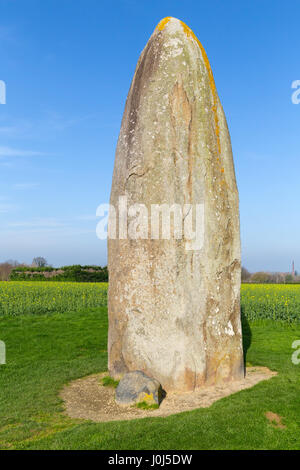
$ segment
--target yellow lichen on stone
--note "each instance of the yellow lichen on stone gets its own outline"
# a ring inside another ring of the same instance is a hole
[[[214,79],[211,67],[205,50],[203,46],[194,33],[185,23],[181,21],[181,23],[183,30],[187,36],[187,37],[192,38],[196,41],[201,51],[203,60],[206,68],[208,72],[210,88],[212,92],[214,104],[212,107],[212,110],[214,114],[215,126],[215,132],[217,137],[217,141],[219,154],[221,153],[220,142],[220,137],[219,122],[217,114],[217,93]]]
[[[153,393],[147,394],[145,391],[144,393],[144,401],[149,402],[154,402],[154,400]]]
[[[181,20],[180,23],[186,36],[195,40],[200,48],[204,63],[208,73],[210,88],[212,92],[214,104],[213,103],[212,110],[214,115],[215,127],[215,131],[216,135],[219,154],[221,153],[220,141],[220,137],[219,122],[217,114],[217,93],[214,79],[211,67],[205,50],[201,43],[196,36],[192,30]],[[167,17],[162,19],[157,26],[158,31],[163,31],[166,26],[173,17]]]
[[[171,17],[167,17],[163,19],[162,19],[157,26],[157,29],[161,31],[163,30],[169,21],[170,21]]]
[[[149,405],[152,405],[156,403],[153,396],[153,393],[149,393],[143,392],[143,393],[140,398],[139,396],[139,401],[141,401],[145,402]]]

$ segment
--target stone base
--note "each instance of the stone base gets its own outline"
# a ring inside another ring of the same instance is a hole
[[[59,396],[65,401],[66,414],[72,418],[77,418],[91,420],[97,422],[128,420],[147,417],[162,417],[196,409],[209,407],[216,401],[227,396],[252,387],[262,381],[270,379],[278,374],[265,367],[249,367],[246,371],[246,377],[242,380],[236,381],[214,387],[206,387],[193,392],[177,393],[179,392],[168,393],[162,402],[159,409],[147,410],[139,409],[135,407],[123,407],[117,405],[115,401],[115,389],[112,387],[105,387],[101,385],[101,380],[107,373],[93,375],[73,381],[64,388]]]

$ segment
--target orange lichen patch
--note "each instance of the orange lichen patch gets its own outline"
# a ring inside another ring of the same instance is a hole
[[[182,27],[187,37],[192,38],[196,41],[200,48],[205,66],[208,72],[210,87],[213,97],[214,105],[212,106],[212,110],[214,114],[215,126],[215,131],[217,138],[218,150],[220,154],[221,152],[220,139],[220,135],[219,122],[217,114],[217,93],[214,79],[210,64],[206,52],[204,48],[194,33],[185,23],[181,21]]]
[[[224,168],[221,168],[221,172],[224,173]]]
[[[169,21],[170,21],[171,17],[167,17],[163,19],[162,19],[157,26],[157,29],[161,31],[163,30]]]
[[[174,121],[174,127],[176,123],[176,119],[180,118],[180,120],[185,126],[187,130],[189,128],[192,117],[192,113],[191,106],[189,102],[187,94],[184,88],[180,82],[176,82],[173,88],[172,92],[170,96],[170,104],[172,112],[172,121]]]
[[[214,117],[215,125],[215,132],[217,139],[218,152],[221,153],[220,136],[220,130],[218,117],[217,112],[217,102],[218,104],[217,93],[215,83],[208,57],[204,48],[192,30],[181,20],[180,23],[186,36],[195,40],[200,48],[203,60],[206,68],[208,72],[209,83],[213,98],[213,104],[212,109]],[[156,28],[160,31],[162,31],[173,17],[166,17],[160,21]]]

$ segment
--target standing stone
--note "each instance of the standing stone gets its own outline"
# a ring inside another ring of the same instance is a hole
[[[203,206],[203,245],[193,251],[185,238],[153,239],[142,231],[138,240],[125,238],[124,227],[131,233],[130,214],[118,223],[117,239],[108,239],[109,284],[109,337],[108,341],[109,371],[113,377],[119,378],[128,371],[140,370],[159,381],[165,390],[192,390],[202,386],[242,378],[244,374],[240,312],[240,241],[238,195],[230,139],[225,116],[218,97],[210,65],[203,47],[194,34],[184,23],[174,18],[165,18],[157,26],[139,59],[127,99],[116,154],[110,202],[117,210],[120,196],[126,196],[128,207],[134,204],[144,204],[150,210],[151,204],[198,204]],[[113,226],[111,211],[109,225]]]

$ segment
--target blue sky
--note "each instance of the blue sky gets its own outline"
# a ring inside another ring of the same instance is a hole
[[[300,176],[299,141],[300,107],[291,103],[292,81],[300,79],[299,58],[300,43],[299,28],[300,4],[292,1],[272,0],[159,1],[121,0],[107,2],[94,0],[0,0],[0,80],[6,81],[8,102],[0,108],[0,262],[10,258],[31,263],[33,256],[44,256],[53,265],[78,264],[106,264],[106,243],[96,238],[96,208],[101,203],[108,202],[116,144],[126,97],[139,55],[159,20],[167,15],[177,17],[189,25],[203,44],[210,60],[218,90],[227,118],[231,135],[240,197],[243,264],[250,270],[289,271],[293,258],[300,271],[300,219],[299,214]]]

